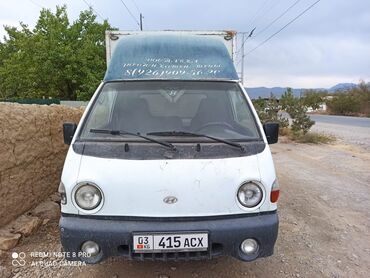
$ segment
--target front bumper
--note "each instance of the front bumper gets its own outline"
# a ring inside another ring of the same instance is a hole
[[[61,241],[65,252],[69,253],[68,260],[82,260],[88,263],[96,263],[111,256],[123,256],[131,259],[146,260],[190,260],[209,259],[222,255],[230,255],[244,261],[251,261],[257,258],[272,255],[278,232],[278,216],[275,210],[274,212],[262,213],[251,215],[216,216],[212,217],[159,218],[145,217],[123,217],[85,216],[62,214],[60,221]],[[161,253],[133,253],[132,248],[132,232],[161,232],[165,233],[172,232],[183,232],[186,231],[209,231],[209,251]],[[92,240],[99,244],[101,251],[97,256],[88,258],[79,255],[81,245],[88,240]],[[242,253],[240,249],[241,242],[247,238],[254,238],[259,244],[259,249],[256,254],[248,256]]]

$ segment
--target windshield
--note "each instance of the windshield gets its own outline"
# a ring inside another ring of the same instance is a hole
[[[231,82],[169,81],[125,81],[106,83],[103,87],[92,107],[82,130],[81,139],[107,139],[114,136],[109,132],[94,132],[95,129],[122,131],[154,137],[167,135],[165,132],[172,132],[171,140],[175,140],[177,134],[180,138],[181,133],[172,133],[176,131],[197,133],[224,139],[235,140],[259,140],[260,136],[253,116],[244,95],[237,83]],[[202,140],[199,136],[192,137],[187,134],[185,140]],[[133,136],[124,139],[139,139]]]

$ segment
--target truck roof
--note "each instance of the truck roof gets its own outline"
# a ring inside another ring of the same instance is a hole
[[[152,34],[144,33],[146,34],[136,34],[123,37],[118,41],[109,64],[104,81],[140,79],[138,80],[150,80],[154,79],[167,80],[210,80],[215,79],[220,80],[238,80],[238,76],[228,50],[223,42],[214,38],[200,35],[156,33]]]

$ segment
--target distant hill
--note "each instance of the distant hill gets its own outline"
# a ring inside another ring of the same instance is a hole
[[[271,93],[276,97],[279,98],[283,95],[287,88],[285,87],[272,87],[274,88],[261,87],[247,88],[249,87],[246,88],[248,94],[251,99],[256,99],[260,97],[263,98],[267,98],[269,97]],[[299,97],[302,91],[302,89],[292,89],[294,96]]]
[[[260,97],[263,98],[267,98],[270,96],[271,92],[275,97],[279,98],[283,95],[287,88],[288,87],[275,87],[271,88],[263,87],[247,87],[246,90],[251,99],[256,99]],[[353,83],[340,83],[328,88],[313,88],[316,90],[327,90],[328,92],[333,93],[344,90],[353,88],[357,86],[357,84]],[[298,97],[307,89],[297,88],[292,88],[293,94],[294,96]],[[370,85],[370,81],[368,84]]]
[[[340,83],[328,89],[329,92],[341,91],[343,90],[350,89],[358,86],[356,85],[358,84],[350,83]]]

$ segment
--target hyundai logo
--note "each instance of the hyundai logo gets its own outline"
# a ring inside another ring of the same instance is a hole
[[[164,198],[163,201],[164,203],[169,204],[173,204],[177,202],[178,200],[176,197],[172,196],[168,196]]]

